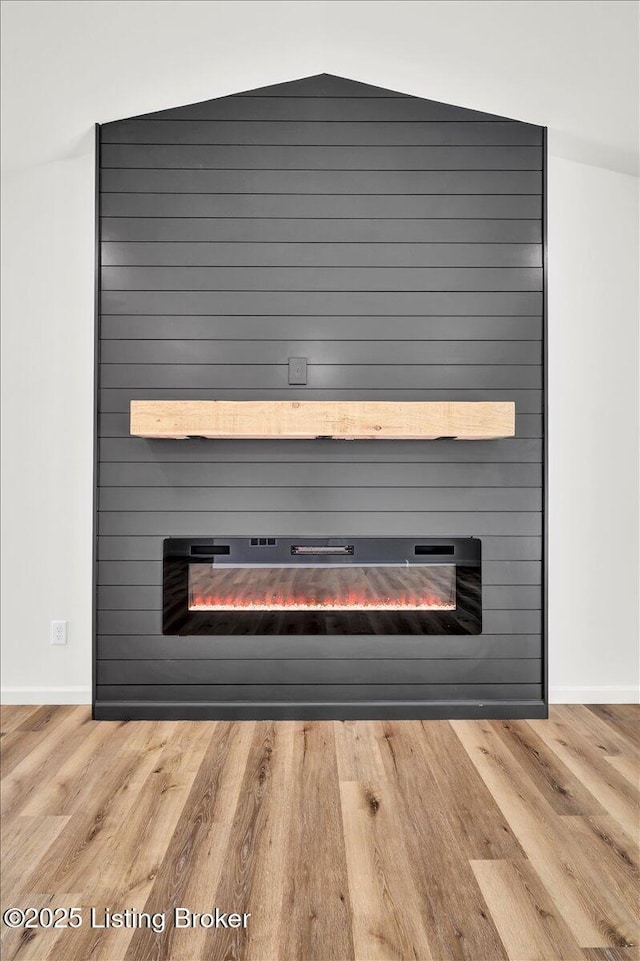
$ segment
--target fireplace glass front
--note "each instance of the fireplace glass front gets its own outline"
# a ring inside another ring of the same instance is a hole
[[[331,538],[296,538],[257,537],[253,538],[170,539],[165,541],[164,574],[163,633],[176,635],[203,634],[473,634],[481,631],[481,582],[480,543],[477,539]]]
[[[400,565],[371,565],[358,567],[336,564],[326,565],[321,568],[293,565],[252,567],[250,573],[233,565],[189,564],[189,611],[279,611],[364,612],[451,611],[456,609],[455,567],[451,565],[438,565],[407,568]]]

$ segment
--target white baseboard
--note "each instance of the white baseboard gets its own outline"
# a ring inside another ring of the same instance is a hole
[[[640,699],[640,686],[621,686],[603,685],[595,687],[585,687],[581,686],[569,687],[551,687],[549,693],[549,702],[558,704],[567,703],[589,704],[596,703],[602,704],[611,703],[638,703]]]
[[[28,687],[3,687],[0,691],[0,701],[4,704],[76,704],[80,705],[91,704],[91,688],[83,686],[72,686],[70,687],[48,687],[44,688]]]

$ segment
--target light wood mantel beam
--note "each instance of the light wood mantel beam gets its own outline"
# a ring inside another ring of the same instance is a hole
[[[154,439],[182,439],[195,436],[213,439],[305,439],[323,437],[338,439],[430,440],[445,437],[461,440],[486,440],[515,436],[515,404],[511,402],[412,402],[366,401],[168,401],[143,400],[131,402],[130,433],[135,436]]]

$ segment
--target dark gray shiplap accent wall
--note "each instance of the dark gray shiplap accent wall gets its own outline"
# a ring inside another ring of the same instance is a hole
[[[325,75],[104,125],[100,130],[99,410],[96,716],[414,716],[536,713],[544,700],[542,618],[544,391],[543,346],[543,211],[544,129]],[[162,541],[166,535],[293,535],[476,535],[483,539],[484,633],[467,637],[164,637],[161,632]],[[128,406],[134,398],[516,400],[516,439],[488,442],[372,442],[148,441],[128,436]],[[308,387],[288,387],[288,357],[308,357]]]

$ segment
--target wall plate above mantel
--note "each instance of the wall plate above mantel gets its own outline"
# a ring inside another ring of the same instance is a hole
[[[513,437],[515,433],[515,404],[509,401],[491,402],[403,402],[381,401],[172,401],[143,400],[130,402],[130,435],[152,439],[184,439],[192,436],[213,439],[308,439],[319,438],[338,439],[433,440],[443,438],[463,440],[483,440]]]

